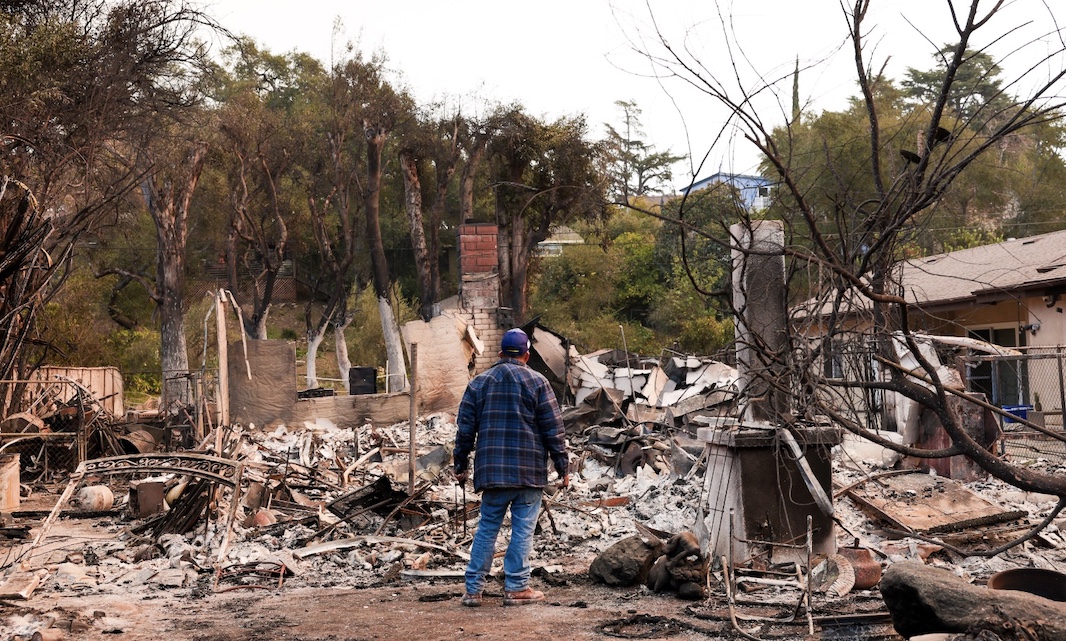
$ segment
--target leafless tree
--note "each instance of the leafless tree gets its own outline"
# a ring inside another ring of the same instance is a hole
[[[934,458],[965,455],[990,474],[1024,490],[1052,494],[1061,498],[1045,525],[1066,505],[1066,478],[1018,465],[995,453],[966,430],[956,409],[961,391],[949,368],[939,367],[914,325],[920,313],[901,278],[901,265],[916,234],[923,234],[932,210],[956,179],[985,155],[995,153],[1013,135],[1063,118],[1066,44],[1048,2],[1023,3],[1033,20],[1028,26],[1010,22],[1005,2],[945,2],[939,19],[931,9],[907,18],[919,30],[924,19],[950,20],[955,40],[945,48],[930,42],[930,50],[943,52],[944,79],[921,124],[918,141],[881,122],[883,104],[879,89],[884,63],[871,45],[881,36],[867,19],[873,0],[842,2],[841,15],[866,120],[866,150],[859,169],[836,162],[828,146],[817,168],[792,153],[796,132],[789,107],[791,73],[773,77],[744,71],[752,67],[733,31],[729,11],[719,5],[720,34],[730,54],[725,61],[694,57],[686,43],[673,42],[652,19],[655,47],[644,50],[664,80],[675,79],[702,93],[712,104],[728,113],[728,122],[718,133],[719,144],[737,136],[758,148],[777,188],[777,208],[757,215],[746,211],[717,228],[693,228],[682,219],[671,222],[730,246],[729,222],[751,227],[758,216],[780,217],[787,227],[784,248],[790,308],[788,339],[782,348],[771,350],[776,341],[754,338],[748,347],[762,352],[760,362],[786,364],[786,376],[753,373],[765,385],[790,399],[775,419],[792,429],[828,416],[837,425],[907,456]],[[985,124],[979,127],[951,112],[949,101],[959,71],[966,66],[970,53],[1017,41],[1026,27],[1046,31],[1008,49],[1010,60],[1032,58],[1013,79],[1004,83],[1003,94],[969,117]],[[871,400],[888,395],[907,399],[939,419],[950,439],[950,446],[935,449],[899,444],[878,435],[867,420]],[[869,346],[869,352],[843,377],[826,369],[827,349],[839,344]],[[816,169],[829,177],[815,190],[809,173]],[[1014,97],[1007,91],[1025,91]]]

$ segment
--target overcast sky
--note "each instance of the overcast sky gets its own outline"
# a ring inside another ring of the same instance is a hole
[[[641,109],[646,142],[695,159],[675,171],[677,186],[721,170],[747,173],[756,170],[757,156],[749,144],[734,138],[717,139],[726,115],[710,99],[673,78],[658,78],[647,58],[634,52],[657,43],[649,12],[649,4],[657,27],[674,45],[688,49],[709,71],[726,78],[732,73],[724,43],[735,39],[748,59],[739,66],[746,83],[754,83],[753,67],[765,76],[786,78],[777,100],[768,95],[760,106],[769,125],[782,124],[791,103],[791,71],[798,55],[801,67],[801,98],[807,110],[840,109],[855,91],[852,51],[842,45],[847,33],[839,2],[830,0],[749,0],[733,3],[708,0],[510,0],[373,0],[213,0],[208,9],[228,29],[251,37],[275,53],[301,49],[329,64],[335,20],[342,21],[345,37],[367,53],[382,51],[397,74],[418,99],[460,101],[468,111],[477,101],[521,102],[533,113],[551,118],[585,113],[596,136],[601,135],[603,122],[620,123],[616,100],[634,100]],[[946,0],[875,0],[868,22],[877,68],[887,60],[887,75],[899,79],[908,66],[925,69],[933,65],[932,53],[953,37]],[[998,44],[994,52],[1008,71],[1019,70],[1036,54],[1006,56],[1018,41],[1045,36],[1037,52],[1062,43],[1047,34],[1055,28],[1042,1],[1008,0],[1007,13],[981,42],[982,46],[1018,24],[1023,28]],[[1066,1],[1048,0],[1066,21]],[[730,38],[724,37],[719,12],[726,17]]]

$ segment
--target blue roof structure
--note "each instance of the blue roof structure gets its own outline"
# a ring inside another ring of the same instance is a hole
[[[742,202],[747,210],[752,211],[763,209],[769,206],[772,184],[770,180],[764,177],[756,175],[734,174],[719,172],[711,176],[695,182],[680,191],[684,194],[691,194],[708,188],[718,183],[726,183],[734,187],[739,191]]]

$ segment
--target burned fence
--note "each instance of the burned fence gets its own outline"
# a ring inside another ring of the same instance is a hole
[[[26,390],[23,411],[4,417],[0,424],[0,453],[20,455],[23,480],[46,478],[56,473],[66,476],[84,460],[124,451],[114,427],[118,420],[113,411],[116,405],[106,396],[99,396],[78,381],[66,377],[58,378],[4,381],[8,384],[17,385]]]

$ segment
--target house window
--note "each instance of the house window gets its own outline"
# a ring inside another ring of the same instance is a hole
[[[823,375],[828,378],[834,378],[838,379],[844,377],[844,364],[842,342],[840,339],[823,339],[823,346],[822,354],[823,362]]]
[[[969,365],[968,369],[967,384],[969,390],[984,393],[991,403],[1001,406],[1008,405],[1023,405],[1029,402],[1029,375],[1027,362],[1021,358],[998,358],[996,359],[983,359]],[[968,332],[971,337],[1004,347],[1026,347],[1026,333],[1013,326],[996,328],[973,329]]]
[[[758,189],[758,197],[770,197],[770,187],[766,186],[759,186]]]

